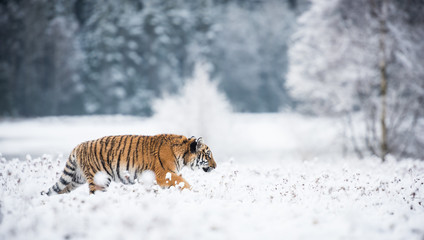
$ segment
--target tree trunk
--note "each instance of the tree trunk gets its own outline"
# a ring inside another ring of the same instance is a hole
[[[379,20],[380,26],[380,30],[379,34],[380,36],[379,41],[379,45],[380,57],[381,57],[379,66],[380,74],[380,87],[381,109],[380,121],[381,127],[381,142],[380,140],[381,159],[384,163],[385,158],[388,153],[388,149],[387,128],[386,124],[387,94],[388,83],[387,78],[387,67],[385,47],[385,38],[387,30],[386,26],[386,22],[384,18],[384,14],[381,14]]]

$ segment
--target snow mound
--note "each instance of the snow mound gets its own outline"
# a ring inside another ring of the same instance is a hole
[[[147,186],[153,186],[151,185],[155,184],[156,180],[154,172],[149,170],[146,170],[142,172],[140,178],[139,176],[139,181],[143,184]]]
[[[239,164],[235,161],[219,162],[216,170],[208,173],[183,169],[182,175],[193,187],[192,191],[180,191],[175,188],[162,189],[154,185],[143,184],[125,185],[112,182],[106,193],[89,195],[87,183],[69,194],[48,197],[38,194],[56,182],[64,168],[66,159],[44,156],[40,158],[29,157],[24,160],[0,160],[0,239],[134,239],[138,238],[151,239],[282,239],[328,239],[421,239],[424,235],[424,162],[409,160],[398,162],[391,160],[381,165],[378,159],[333,161],[317,160],[301,162],[297,161],[266,165],[259,162],[248,164]],[[142,181],[155,181],[151,172],[141,175]]]
[[[94,177],[94,183],[99,186],[106,187],[110,180],[109,179],[108,173],[107,175],[105,172],[99,171],[101,172],[96,173]]]

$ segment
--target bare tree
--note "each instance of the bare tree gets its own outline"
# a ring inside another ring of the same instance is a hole
[[[424,42],[420,39],[424,39],[424,20],[421,13],[424,5],[421,1],[411,1],[407,4],[394,0],[359,0],[355,1],[341,0],[312,1],[312,8],[300,18],[300,27],[295,35],[294,44],[290,51],[290,65],[288,78],[292,93],[304,102],[302,107],[313,113],[329,113],[349,119],[353,117],[354,121],[348,120],[349,132],[346,137],[361,141],[351,140],[356,150],[366,151],[378,156],[384,161],[388,153],[398,157],[424,157],[423,140],[419,131],[423,127],[422,99],[424,95],[423,80],[424,76],[423,53]]]

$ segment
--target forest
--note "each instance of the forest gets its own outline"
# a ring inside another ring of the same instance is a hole
[[[154,114],[154,104],[159,99],[181,92],[185,84],[194,74],[197,64],[207,65],[207,74],[229,101],[233,111],[258,113],[292,111],[315,115],[335,116],[344,123],[344,135],[351,140],[351,147],[360,157],[364,151],[383,157],[390,152],[400,157],[423,157],[424,76],[424,2],[420,0],[364,0],[352,1],[344,0],[316,1],[290,0],[286,1],[230,0],[168,1],[164,0],[144,1],[140,0],[108,1],[59,0],[55,1],[32,0],[28,1],[1,1],[0,6],[0,114],[4,117],[35,117],[40,116],[116,114],[150,116]]]
[[[5,116],[25,117],[38,116],[96,114],[125,114],[147,116],[152,115],[151,100],[169,93],[177,93],[192,73],[196,62],[207,62],[213,67],[210,74],[215,81],[219,81],[220,89],[224,91],[237,111],[244,112],[276,112],[282,108],[294,106],[285,85],[288,62],[287,51],[297,15],[308,5],[302,1],[189,1],[143,0],[107,1],[60,0],[54,1],[32,0],[28,1],[1,1],[0,6],[0,27],[1,31],[0,62],[1,71],[0,80],[0,115]]]

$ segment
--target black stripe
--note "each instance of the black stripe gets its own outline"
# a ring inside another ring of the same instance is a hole
[[[131,158],[130,157],[131,149],[132,145],[131,147],[134,138],[131,136],[131,140],[129,144],[128,154],[127,155],[127,160],[126,171],[127,171],[129,170],[129,166]]]
[[[87,180],[91,178],[92,180],[94,178],[93,174],[87,169],[88,170],[84,171],[85,176]]]
[[[73,166],[75,167],[75,163],[73,163],[72,158],[72,151],[69,157],[67,162],[68,162]]]
[[[95,188],[94,190],[90,190],[90,194],[94,194],[96,190]],[[97,186],[95,184],[91,182],[90,184],[89,182],[89,186]]]
[[[114,150],[117,145],[117,141],[115,140],[120,136],[113,136],[110,141],[110,144],[107,156],[107,162],[111,169],[112,173],[112,178],[115,179],[115,175],[114,170],[115,170],[115,166],[113,166],[114,162],[114,158],[115,154],[116,151]]]
[[[120,182],[124,182],[120,175],[120,166],[121,158],[122,154],[125,149],[125,147],[128,136],[125,136],[122,138],[126,137],[125,138],[124,142],[123,147],[120,151],[118,156],[117,165],[116,171],[119,179],[122,181]]]
[[[114,166],[112,169],[112,161],[114,160],[113,156],[115,156],[117,151],[119,150],[119,147],[122,141],[123,137],[119,136],[115,136],[113,139],[112,145],[111,146],[111,150],[113,149],[116,144],[116,141],[115,141],[117,137],[121,137],[119,139],[119,143],[117,145],[116,151],[111,151],[112,157],[109,157],[109,164],[111,167],[113,175],[113,179],[115,179],[115,174],[113,173],[113,169],[117,170],[116,169]]]
[[[158,137],[154,143],[154,147],[153,150],[156,151],[157,151],[157,155],[159,156],[159,148],[162,144],[163,137],[159,138]]]
[[[145,164],[144,163],[144,156],[145,158],[144,154],[145,150],[144,145],[145,145],[146,137],[141,136],[143,137],[142,138],[141,149],[137,151],[141,151],[141,166],[138,166],[142,168],[143,171],[143,169]]]
[[[96,161],[95,150],[96,145],[94,141],[92,141],[89,146],[88,151],[90,158],[90,162],[91,160],[92,164],[95,168],[92,169],[96,171],[96,172],[101,170]],[[94,148],[93,146],[94,143]]]
[[[88,166],[87,161],[88,163],[88,160],[86,156],[86,143],[85,143],[81,146],[80,151],[80,161],[82,164],[81,166],[85,168],[85,170]]]
[[[92,157],[97,158],[97,141],[95,141],[91,144],[94,144],[94,152],[91,154],[95,155]]]
[[[103,161],[106,160],[107,160],[104,155],[104,153],[106,153],[105,151],[106,151],[108,142],[110,138],[109,137],[105,137],[101,139],[105,141],[101,141],[101,145],[100,154]],[[105,150],[104,152],[103,149],[103,148],[105,148]]]
[[[55,183],[52,188],[54,191],[58,193],[59,191],[60,193],[60,188],[58,187],[58,183]]]
[[[156,140],[152,138],[150,142],[151,142],[151,144],[150,148],[152,151],[151,153],[153,154],[156,149],[156,145],[157,141],[154,141]],[[153,161],[155,160],[151,161],[149,169],[152,169],[153,165],[155,161]],[[150,154],[150,151],[149,152]]]
[[[137,169],[134,169],[133,183],[133,184],[136,182],[134,182],[137,178]]]
[[[165,169],[163,165],[162,161],[160,157],[160,149],[163,143],[164,142],[160,142],[158,148],[157,147],[158,151],[157,155],[158,153],[158,158],[161,166],[164,170]]]
[[[65,186],[69,184],[69,182],[68,182],[61,177],[60,177],[59,181],[64,185],[65,185]]]
[[[106,152],[102,150],[105,148],[107,149],[107,145],[111,137],[101,138],[105,141],[100,141],[100,154],[101,162],[103,167],[110,176],[112,176],[112,174],[107,170],[106,166],[107,158],[107,153],[106,155],[106,159],[103,153],[105,153]],[[110,166],[107,164],[108,165],[110,170],[111,170]]]
[[[111,178],[106,179],[108,180],[106,184],[105,183],[106,187],[110,187],[109,186],[111,182]]]
[[[67,164],[66,163],[66,167],[70,169],[71,171],[75,171],[75,168],[70,166]]]
[[[95,162],[97,166],[100,171],[105,171],[104,167],[102,163],[102,160],[97,151],[98,149],[98,144],[101,144],[97,142],[99,141],[97,141],[94,143],[95,145],[93,154]]]
[[[88,164],[90,163],[89,158],[87,155],[87,143],[85,144],[81,147],[81,151],[80,156],[81,154],[81,160],[82,166],[83,166],[85,171],[86,171],[90,168],[92,167]]]
[[[109,144],[110,144],[110,146],[108,150],[107,151],[107,159],[106,159],[109,165],[110,165],[111,159],[111,153],[113,148],[113,144],[115,140],[115,136],[111,137],[106,146],[107,149]]]
[[[172,154],[174,158],[174,159],[178,159],[174,152],[174,150],[173,152],[171,148],[171,150]]]
[[[159,161],[162,168],[165,169],[161,160],[159,156],[158,157]],[[159,155],[159,154],[158,153],[158,155]]]
[[[76,162],[80,162],[79,163],[82,170],[83,164],[82,151],[82,147],[83,146],[79,145],[77,150],[76,151],[76,156],[79,156],[77,157],[76,158]]]
[[[114,151],[116,145],[118,148],[121,140],[122,142],[122,138],[119,138],[119,142],[117,145],[116,139],[120,136],[114,136],[111,142],[111,144],[108,154],[108,163],[111,167],[114,159],[115,154],[116,156],[116,151]]]
[[[145,169],[149,169],[149,165],[148,162],[146,162],[148,155],[147,157],[148,153],[149,145],[149,141],[151,137],[145,137],[145,139],[143,141],[144,144],[143,149],[143,159],[142,157],[143,161],[143,165]]]
[[[90,146],[89,152],[91,157],[91,161],[93,162],[96,169],[93,169],[97,172],[102,170],[100,164],[99,165],[96,152],[97,150],[97,145],[96,141],[93,141]],[[94,145],[94,152],[93,149],[93,143]]]
[[[185,151],[182,157],[183,159],[183,166],[185,163],[185,159],[187,152],[188,151]]]
[[[90,148],[90,146],[91,142],[90,142],[85,146],[84,150],[85,149],[86,156],[87,162],[87,166],[89,166],[89,169],[87,170],[94,170],[95,173],[95,163],[92,159]]]
[[[122,141],[123,140],[125,136],[118,136],[120,137],[119,142],[117,145],[117,146],[116,150],[111,154],[115,156],[119,154],[120,149]]]
[[[102,165],[103,169],[107,172],[108,175],[112,177],[112,173],[108,171],[107,166],[106,168],[106,164],[103,158],[102,154],[100,154],[100,158],[99,160]],[[100,152],[102,149],[102,144],[101,147]],[[110,170],[112,170],[111,168]]]
[[[70,172],[66,171],[66,168],[63,172],[63,174],[67,175],[68,176],[73,177],[74,175],[75,174],[69,173]]]
[[[104,139],[98,139],[97,142],[96,146],[98,144],[100,147],[99,152],[96,151],[96,157],[102,166],[105,171],[108,171],[105,168],[105,166],[103,162],[102,149],[103,151],[103,142],[102,140]]]
[[[132,170],[133,168],[135,172],[136,170],[134,168],[135,163],[138,159],[138,153],[139,143],[141,138],[142,137],[138,136],[137,142],[135,146],[136,148],[133,155],[133,160],[131,166]]]
[[[74,161],[72,161],[71,155],[68,162],[73,166],[76,167],[76,162]],[[72,153],[71,152],[71,154],[72,154]]]

